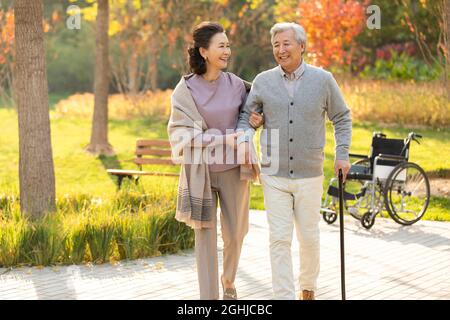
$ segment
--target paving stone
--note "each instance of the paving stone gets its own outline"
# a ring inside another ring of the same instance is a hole
[[[349,300],[367,299],[374,300],[383,300],[450,299],[450,223],[442,222],[421,221],[411,226],[402,226],[389,219],[378,217],[371,231],[361,227],[359,222],[349,217],[345,217],[346,294]],[[0,269],[0,299],[40,299],[57,300],[78,299],[82,300],[95,299],[99,300],[114,299],[161,299],[198,300],[198,286],[194,251],[190,249],[178,254],[131,261],[122,261],[117,265],[106,264],[92,267],[74,265],[58,267],[56,272],[54,267],[40,269],[34,268]],[[236,282],[238,294],[241,299],[272,299],[270,259],[268,241],[268,230],[265,212],[252,210],[250,214],[250,230],[244,241]],[[317,300],[339,300],[341,296],[339,238],[339,224],[328,225],[321,220],[321,271],[318,281]],[[299,275],[299,260],[298,243],[294,234],[292,241],[293,272],[296,280]],[[219,256],[219,272],[221,272],[223,247],[219,228],[218,244]],[[300,286],[296,283],[297,293]]]

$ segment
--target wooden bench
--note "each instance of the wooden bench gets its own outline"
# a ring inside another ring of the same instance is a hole
[[[150,175],[153,176],[167,176],[178,177],[179,173],[152,171],[142,171],[142,165],[155,165],[176,166],[171,159],[171,148],[168,140],[154,140],[138,139],[136,143],[135,157],[133,161],[139,168],[139,170],[108,169],[107,172],[112,175],[118,177],[118,189],[120,189],[124,178],[127,178],[133,180],[137,183],[140,176]]]

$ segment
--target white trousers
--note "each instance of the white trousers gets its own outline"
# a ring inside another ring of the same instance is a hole
[[[294,179],[265,175],[261,175],[261,181],[263,186],[265,206],[267,213],[270,237],[270,251],[274,299],[287,299],[292,300],[296,299],[291,252],[291,246],[294,224],[300,251],[300,271],[299,282],[301,290],[311,290],[316,291],[320,265],[320,237],[319,230],[321,199],[323,188],[323,176],[301,179]]]

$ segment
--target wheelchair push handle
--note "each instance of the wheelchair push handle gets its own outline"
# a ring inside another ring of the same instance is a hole
[[[414,132],[410,132],[407,139],[406,143],[408,143],[412,140],[418,143],[419,145],[420,143],[420,141],[418,139],[422,138],[422,135],[418,134]]]
[[[388,137],[386,136],[387,135],[381,132],[378,131],[373,133],[373,137],[384,138]]]

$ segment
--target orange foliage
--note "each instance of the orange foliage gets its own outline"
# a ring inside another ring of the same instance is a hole
[[[352,41],[358,34],[362,32],[365,22],[364,4],[359,1],[353,0],[316,0],[312,1],[298,1],[296,5],[296,10],[289,8],[292,4],[292,1],[281,1],[277,10],[281,13],[283,12],[296,11],[295,15],[291,15],[296,21],[304,27],[307,34],[307,55],[312,63],[319,66],[326,67],[333,65],[337,65],[342,66],[350,63]],[[286,17],[280,14],[280,20]]]
[[[13,55],[14,33],[14,16],[13,9],[4,10],[0,9],[0,65],[6,63],[8,56]],[[51,28],[50,24],[44,20],[43,25],[44,32],[47,33]],[[52,16],[52,20],[57,18],[55,11]]]
[[[11,9],[7,11],[0,10],[0,64],[4,64],[7,60],[7,55],[11,54],[14,40],[14,19],[13,10]]]
[[[364,7],[360,2],[353,0],[348,1],[342,0],[317,0],[313,1],[303,2],[299,4],[300,22],[305,28],[308,35],[309,47],[308,51],[312,57],[314,64],[326,67],[333,64],[340,65],[349,64],[351,56],[344,49],[350,46],[353,38],[357,36],[362,30],[365,24],[365,18]]]

